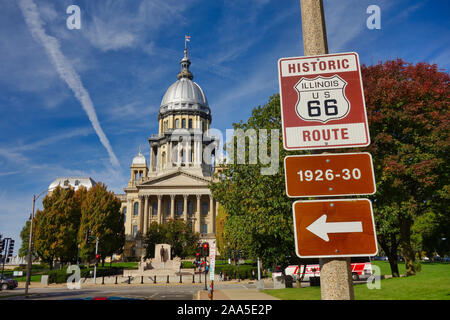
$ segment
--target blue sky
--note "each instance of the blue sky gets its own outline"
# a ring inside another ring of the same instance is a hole
[[[303,55],[299,0],[85,0],[0,0],[0,204],[0,234],[16,239],[16,250],[20,244],[19,233],[31,211],[33,194],[39,194],[58,176],[89,176],[108,185],[110,190],[121,194],[129,178],[129,166],[139,147],[148,156],[148,137],[158,130],[157,113],[164,92],[176,79],[184,47],[184,35],[192,36],[189,45],[194,79],[203,89],[209,101],[213,119],[212,126],[224,132],[235,122],[249,118],[253,107],[264,104],[272,94],[278,93],[277,59]],[[399,57],[414,63],[424,61],[435,63],[448,72],[450,65],[449,2],[445,0],[412,1],[408,0],[385,1],[375,0],[324,0],[329,49],[330,53],[358,51],[362,63],[371,64]],[[74,4],[81,8],[81,30],[70,30],[66,27],[67,7]],[[381,8],[381,30],[369,30],[366,25],[368,6],[374,4]]]

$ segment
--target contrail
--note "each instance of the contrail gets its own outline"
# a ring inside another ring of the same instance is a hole
[[[102,129],[98,120],[93,103],[88,92],[84,87],[79,76],[70,63],[61,51],[59,41],[55,38],[46,34],[43,26],[44,24],[40,17],[36,4],[31,0],[20,0],[19,5],[29,29],[34,39],[42,44],[60,76],[67,84],[71,89],[87,114],[92,125],[102,144],[108,152],[111,164],[116,168],[120,168],[119,162],[113,151],[108,139]]]

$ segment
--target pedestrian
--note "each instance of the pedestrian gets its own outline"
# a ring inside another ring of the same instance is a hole
[[[219,273],[220,281],[224,280],[223,279],[222,276],[223,274],[221,270]]]

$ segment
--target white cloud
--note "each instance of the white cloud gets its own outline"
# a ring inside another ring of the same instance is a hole
[[[29,29],[33,37],[44,46],[45,49],[56,69],[60,77],[64,80],[74,93],[76,98],[79,100],[101,142],[107,151],[109,155],[111,163],[114,167],[119,168],[120,164],[98,120],[94,106],[89,94],[83,85],[79,76],[68,59],[63,54],[60,48],[59,41],[54,37],[47,35],[43,27],[43,22],[40,17],[37,7],[32,0],[21,0],[19,4]]]

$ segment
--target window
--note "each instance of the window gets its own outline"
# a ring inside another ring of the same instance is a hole
[[[179,124],[179,119],[176,119],[175,122],[175,127],[178,128],[179,128],[180,122]]]
[[[168,129],[168,121],[164,121],[164,131],[167,131]]]
[[[139,214],[139,204],[137,201],[134,205],[134,213],[133,211],[134,216],[140,215]]]
[[[188,122],[188,128],[191,129],[192,129],[192,125],[193,125],[192,119],[189,119]]]
[[[186,119],[182,119],[182,128],[186,128]]]
[[[208,207],[208,202],[204,201],[203,200],[201,208],[201,212],[203,215],[207,215],[208,213],[209,205]]]
[[[77,186],[81,183],[80,182],[79,180],[75,180],[75,186]]]
[[[138,231],[137,226],[138,225],[133,225],[132,233],[132,237],[135,238],[136,238],[137,234],[137,229]]]
[[[168,210],[167,209],[167,214],[169,214],[170,216],[171,212],[171,202],[166,203],[168,204],[167,208]]]
[[[188,201],[188,214],[191,215],[193,214],[193,202],[189,200]]]
[[[123,210],[124,220],[124,224],[126,221],[126,219],[127,207],[124,207]]]
[[[207,224],[203,224],[202,227],[202,233],[204,234],[208,233],[208,228]]]
[[[177,204],[176,209],[176,214],[178,215],[182,215],[184,210],[183,210],[184,205],[183,200],[179,200],[175,203]]]
[[[158,207],[157,201],[156,203],[155,201],[152,205],[152,215],[157,215]]]

